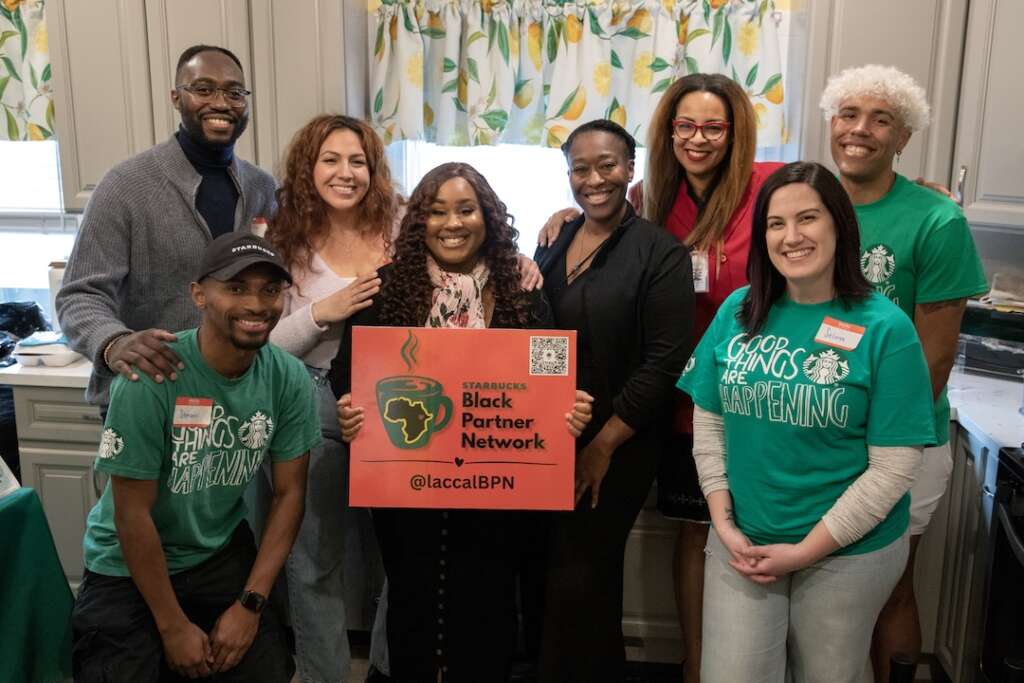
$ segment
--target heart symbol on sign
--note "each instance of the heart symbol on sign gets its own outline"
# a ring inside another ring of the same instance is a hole
[[[457,466],[460,467],[465,463],[464,459],[460,457],[455,457],[454,461]]]

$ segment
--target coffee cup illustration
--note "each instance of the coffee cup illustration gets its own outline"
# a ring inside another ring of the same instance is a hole
[[[384,378],[377,382],[376,389],[378,408],[388,437],[395,446],[402,449],[416,449],[427,445],[432,434],[444,428],[452,416],[453,404],[450,398],[443,393],[443,386],[436,380],[421,376],[405,375]]]

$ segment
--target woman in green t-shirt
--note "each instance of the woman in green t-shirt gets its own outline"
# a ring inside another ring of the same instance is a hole
[[[747,286],[725,300],[677,384],[694,399],[694,457],[712,518],[705,577],[702,681],[784,681],[788,669],[793,681],[857,682],[864,673],[874,621],[901,573],[907,556],[908,490],[919,467],[922,447],[935,440],[928,370],[912,323],[894,304],[872,290],[860,270],[858,227],[848,196],[831,172],[816,163],[792,163],[770,175],[755,202]]]

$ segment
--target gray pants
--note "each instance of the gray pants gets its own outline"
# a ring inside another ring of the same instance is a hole
[[[829,557],[767,585],[755,584],[728,565],[730,554],[712,528],[706,551],[701,680],[705,683],[785,683],[858,683],[872,680],[869,656],[872,633],[877,617],[905,568],[909,549],[907,534],[882,549],[860,555]]]

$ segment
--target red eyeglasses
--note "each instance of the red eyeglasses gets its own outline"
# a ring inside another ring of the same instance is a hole
[[[730,126],[729,121],[708,121],[701,125],[687,119],[677,118],[672,121],[672,129],[674,134],[679,138],[685,140],[692,138],[699,130],[705,140],[713,142],[719,140],[724,137]]]

